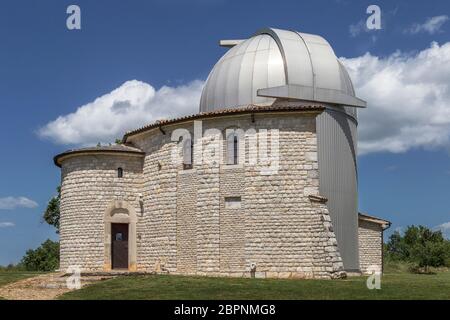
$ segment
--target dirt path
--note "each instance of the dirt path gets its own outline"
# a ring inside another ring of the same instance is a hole
[[[67,277],[64,277],[62,273],[51,273],[42,275],[34,277],[28,278],[11,283],[4,286],[0,287],[0,297],[10,300],[50,300],[54,299],[60,295],[73,290],[67,288],[66,281]],[[81,277],[81,283],[82,287],[90,284],[99,281],[111,278],[112,277],[98,276],[92,276],[90,277]]]

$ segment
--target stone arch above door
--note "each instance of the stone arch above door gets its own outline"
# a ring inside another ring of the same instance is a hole
[[[123,223],[128,224],[129,241],[128,246],[128,259],[129,263],[128,268],[129,271],[136,271],[137,267],[136,266],[136,227],[137,215],[134,207],[126,201],[120,200],[116,200],[111,202],[105,212],[104,223],[105,236],[104,239],[104,270],[109,272],[112,268],[111,253],[111,223]]]

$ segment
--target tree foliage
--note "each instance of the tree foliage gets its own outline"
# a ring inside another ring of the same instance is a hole
[[[32,249],[28,250],[25,255],[21,260],[20,265],[28,271],[53,271],[59,267],[59,242],[54,242],[49,239],[42,243],[41,246],[34,250]]]
[[[57,195],[51,198],[43,215],[43,217],[44,221],[48,223],[50,225],[55,227],[56,228],[56,232],[59,233],[60,213],[60,204],[61,192],[61,188],[59,185],[57,188]]]
[[[385,246],[387,258],[394,261],[405,261],[413,264],[415,268],[422,268],[426,271],[428,271],[429,267],[438,267],[445,266],[448,262],[450,258],[450,241],[444,238],[441,231],[434,231],[424,226],[409,226],[403,234],[397,231],[390,236],[388,243]]]

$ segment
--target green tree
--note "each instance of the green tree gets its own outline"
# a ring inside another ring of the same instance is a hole
[[[386,245],[386,251],[388,255],[388,259],[389,258],[393,260],[406,260],[409,255],[409,252],[404,240],[399,231],[395,231],[390,237],[388,242]]]
[[[59,264],[59,242],[55,242],[48,239],[43,243],[35,250],[31,249],[26,252],[25,256],[21,259],[20,265],[28,271],[53,271],[58,268]]]
[[[396,231],[390,237],[388,242],[385,247],[386,249],[386,257],[391,260],[408,262],[413,264],[415,269],[417,270],[421,268],[428,272],[430,267],[436,267],[445,266],[448,262],[450,258],[450,241],[444,238],[441,231],[434,231],[424,226],[408,226],[403,235]]]
[[[59,185],[57,188],[57,195],[51,198],[43,215],[43,217],[44,221],[48,223],[50,225],[55,227],[56,228],[56,232],[59,233],[60,213],[60,204],[61,192],[61,188]]]
[[[437,267],[444,266],[448,255],[447,251],[449,247],[443,242],[435,242],[427,241],[422,244],[417,244],[412,248],[412,252],[411,256],[412,260],[416,263],[419,268],[424,268],[426,273],[429,271],[429,267]]]

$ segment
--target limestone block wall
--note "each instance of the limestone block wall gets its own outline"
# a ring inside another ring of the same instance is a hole
[[[140,271],[163,271],[176,272],[178,263],[177,248],[177,208],[180,208],[182,200],[178,201],[177,189],[179,168],[171,162],[171,156],[172,147],[176,146],[176,142],[171,142],[169,129],[164,136],[159,130],[132,141],[146,153],[143,166],[142,186],[143,198],[143,216],[139,220],[137,227],[138,240],[137,247],[137,266]],[[180,220],[188,218],[180,216]],[[182,184],[184,179],[180,178]]]
[[[267,168],[269,162],[254,165],[247,162],[233,167],[221,161],[214,163],[194,163],[194,169],[183,170],[182,165],[172,161],[173,150],[179,143],[170,140],[173,130],[184,128],[194,133],[193,122],[167,126],[161,132],[158,128],[130,138],[129,141],[146,153],[143,169],[144,216],[138,220],[138,250],[137,254],[138,270],[156,271],[165,270],[173,273],[219,275],[250,276],[250,264],[256,265],[255,277],[313,277],[328,278],[342,276],[342,264],[326,204],[311,201],[309,195],[314,194],[318,195],[319,189],[315,116],[298,113],[281,114],[271,114],[239,115],[206,119],[202,123],[202,130],[215,129],[222,132],[231,127],[256,130],[256,138],[264,134],[279,136],[279,168],[277,174],[261,175],[261,169]],[[203,159],[216,159],[223,148],[223,137],[212,135],[201,138]],[[257,152],[254,141],[247,137],[245,143],[245,154],[246,160]],[[227,206],[226,198],[240,199],[239,205]],[[268,143],[269,153],[277,147]],[[279,129],[278,133],[271,133],[269,129]],[[278,162],[272,158],[271,164]]]
[[[242,274],[247,271],[248,263],[246,256],[246,236],[248,228],[247,215],[245,209],[245,197],[242,193],[245,188],[245,171],[243,167],[227,166],[222,166],[220,173],[220,223],[220,264],[219,268],[223,272],[235,273]],[[235,202],[234,205],[230,205],[230,200]],[[239,197],[241,197],[240,206],[238,203]]]
[[[381,272],[383,263],[382,256],[382,252],[383,230],[380,224],[372,222],[359,219],[359,225],[358,229],[359,239],[359,251],[360,269],[362,273],[368,273],[367,271],[368,267],[373,266],[377,267]]]
[[[176,249],[177,265],[177,271],[181,273],[194,274],[197,269],[197,225],[197,195],[198,189],[194,173],[190,170],[177,175],[177,187],[185,191],[178,193],[177,200],[177,212],[176,229],[177,245]]]
[[[135,208],[136,213],[140,211],[137,195],[141,192],[142,180],[142,157],[106,154],[102,155],[80,155],[66,159],[62,164],[60,222],[60,254],[61,258],[60,265],[61,271],[70,266],[80,266],[84,270],[103,271],[105,262],[105,212],[114,200],[125,201]],[[119,167],[123,168],[123,178],[118,178],[117,171]]]

